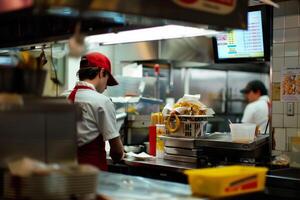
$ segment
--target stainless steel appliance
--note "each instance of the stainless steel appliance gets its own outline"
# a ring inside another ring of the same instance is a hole
[[[220,164],[235,163],[241,163],[245,162],[254,164],[258,162],[263,162],[268,161],[269,155],[269,141],[268,143],[269,135],[259,135],[253,142],[247,143],[242,143],[232,142],[230,134],[222,133],[212,133],[197,139],[191,138],[174,137],[160,136],[165,142],[165,154],[164,159],[171,160],[194,163],[197,163],[202,165],[210,163],[214,165]]]
[[[127,133],[124,142],[129,145],[143,144],[145,142],[149,140],[148,128],[151,124],[151,122],[150,115],[130,115],[128,116],[127,125]]]
[[[149,134],[148,128],[151,124],[151,116],[150,118],[152,112],[156,112],[159,110],[159,106],[163,101],[159,99],[140,97],[112,97],[113,102],[118,109],[118,110],[122,110],[121,107],[126,113],[124,119],[124,125],[122,126],[120,131],[123,142],[126,145],[137,145],[144,144],[144,142],[148,142],[149,138],[148,136]]]

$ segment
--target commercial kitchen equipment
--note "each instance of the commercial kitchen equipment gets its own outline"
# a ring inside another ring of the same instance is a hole
[[[122,107],[126,113],[126,117],[123,118],[124,122],[122,127],[120,131],[123,142],[126,145],[138,145],[143,144],[148,141],[149,137],[148,138],[149,133],[148,128],[151,124],[151,113],[159,111],[159,106],[164,102],[160,99],[148,98],[140,96],[138,97],[113,97],[111,98],[113,102],[119,111]]]
[[[164,159],[171,160],[175,160],[184,162],[197,163],[200,165],[206,165],[209,163],[213,165],[221,164],[236,163],[248,163],[253,164],[267,162],[269,158],[269,148],[268,135],[259,135],[253,142],[245,143],[233,142],[229,133],[213,133],[197,138],[189,138],[175,137],[161,136],[165,143],[165,155]]]

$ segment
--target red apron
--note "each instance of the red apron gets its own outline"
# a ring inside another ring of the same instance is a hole
[[[90,142],[80,147],[78,147],[77,155],[78,159],[79,164],[90,164],[97,167],[102,170],[107,171],[108,169],[106,158],[105,143],[101,134],[100,133],[98,137],[97,138]],[[69,100],[73,103],[74,103],[76,94],[79,88],[80,89],[84,89],[95,90],[92,88],[87,86],[83,86],[77,85],[68,97]]]

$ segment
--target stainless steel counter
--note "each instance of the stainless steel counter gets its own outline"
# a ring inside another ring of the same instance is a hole
[[[189,185],[164,181],[150,179],[137,176],[132,176],[120,174],[111,173],[107,172],[101,172],[99,176],[99,182],[97,192],[110,198],[113,200],[120,200],[118,199],[127,200],[154,200],[159,199],[186,200],[200,200],[205,198],[197,198],[191,196],[191,191]]]
[[[128,160],[129,159],[124,160],[125,164],[129,165],[130,166],[137,166],[135,167],[141,166],[145,166],[155,168],[160,168],[166,170],[175,171],[180,172],[184,170],[189,169],[197,168],[197,164],[193,163],[188,163],[180,162],[165,160],[161,158],[156,158],[153,160],[146,161]]]

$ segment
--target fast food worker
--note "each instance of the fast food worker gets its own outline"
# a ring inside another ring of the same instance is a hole
[[[269,128],[268,124],[269,114],[269,108],[270,104],[269,101],[268,92],[264,84],[259,80],[253,80],[248,83],[245,88],[239,92],[243,93],[248,102],[249,102],[246,107],[244,111],[242,119],[242,123],[254,123],[256,124],[258,128],[260,133],[264,133],[267,126],[266,134],[267,133],[268,133]]]
[[[77,82],[74,88],[68,96],[69,100],[74,103],[79,104],[82,110],[82,120],[77,123],[77,135],[78,150],[77,152],[79,164],[90,164],[95,166],[102,170],[107,170],[106,154],[105,147],[105,141],[109,141],[110,147],[110,155],[113,161],[117,162],[121,161],[124,156],[123,144],[122,144],[116,124],[116,115],[114,105],[108,97],[102,94],[108,86],[114,86],[119,84],[112,75],[111,72],[111,61],[104,55],[97,52],[92,52],[81,57],[80,68],[77,74],[79,78],[79,82]]]

